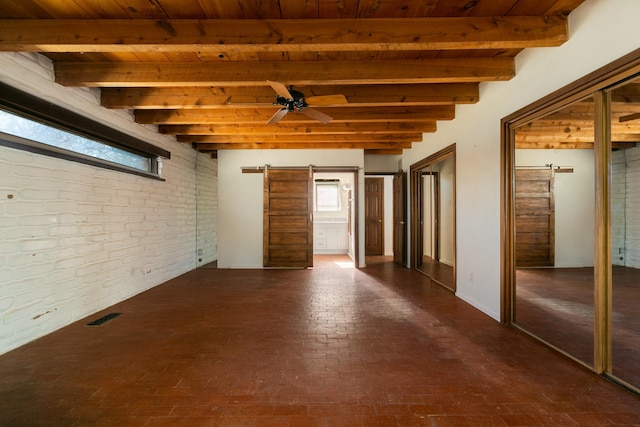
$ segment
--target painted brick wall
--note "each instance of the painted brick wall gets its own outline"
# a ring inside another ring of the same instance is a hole
[[[218,164],[217,159],[213,159],[208,155],[198,155],[196,171],[197,187],[197,232],[198,236],[197,247],[197,265],[200,266],[211,262],[217,259],[217,230],[218,208],[217,191],[218,181],[217,176]]]
[[[208,157],[133,122],[131,113],[107,111],[99,106],[99,93],[93,90],[64,88],[52,82],[51,65],[45,57],[29,54],[0,54],[0,80],[97,120],[171,151],[172,159],[163,159],[162,174],[164,182],[7,148],[0,147],[0,354],[164,282],[196,267],[196,241],[206,241],[208,246],[216,247],[215,221],[205,230],[210,236],[197,238],[197,182],[206,183],[206,199],[215,200],[214,179],[197,178],[196,170],[206,173],[215,173],[217,164]],[[207,200],[208,215],[214,210]],[[207,248],[208,260],[214,255]]]
[[[626,150],[612,151],[611,186],[611,207],[612,257],[612,265],[625,266],[625,245],[626,211],[625,205],[626,195]]]
[[[625,208],[626,214],[625,229],[626,227],[626,249],[625,258],[627,267],[640,268],[640,148],[634,148],[632,149],[624,150],[625,152],[627,166],[626,179],[626,204]]]
[[[635,148],[617,151],[612,153],[613,158],[612,173],[612,261],[614,265],[621,265],[634,268],[640,268],[640,148]]]

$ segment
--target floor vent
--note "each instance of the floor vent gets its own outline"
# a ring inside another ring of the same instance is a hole
[[[123,313],[110,313],[106,315],[87,324],[89,326],[96,326],[101,325],[108,321],[113,319],[121,315]]]

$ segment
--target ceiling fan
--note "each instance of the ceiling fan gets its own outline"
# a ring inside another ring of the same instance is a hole
[[[619,122],[623,122],[635,120],[640,119],[640,113],[633,113],[635,114],[631,114],[624,116],[619,117]]]
[[[338,104],[346,104],[347,102],[345,95],[329,95],[306,97],[302,92],[294,90],[292,86],[288,88],[282,83],[267,80],[267,82],[273,89],[276,93],[276,100],[273,104],[284,106],[279,110],[268,120],[267,124],[271,125],[279,122],[287,113],[297,111],[301,112],[311,118],[319,121],[324,124],[330,122],[334,118],[311,107],[320,106],[326,106]]]

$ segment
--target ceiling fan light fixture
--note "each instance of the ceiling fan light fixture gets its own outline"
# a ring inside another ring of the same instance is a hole
[[[334,119],[331,116],[309,107],[305,97],[304,93],[293,89],[292,84],[287,88],[283,83],[268,80],[267,82],[276,93],[276,98],[273,104],[284,107],[276,112],[269,120],[266,124],[277,124],[287,113],[296,111],[301,112],[313,119],[325,124]],[[311,97],[320,100],[325,103],[328,101],[336,102],[342,104],[347,102],[344,95],[328,95],[330,96]]]

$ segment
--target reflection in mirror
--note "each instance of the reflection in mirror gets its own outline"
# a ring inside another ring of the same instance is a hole
[[[516,269],[514,318],[518,326],[589,366],[593,366],[594,353],[594,225],[595,182],[594,177],[594,101],[589,97],[515,129],[515,249]]]
[[[636,387],[640,387],[640,317],[637,312],[640,302],[640,182],[640,147],[635,147],[640,140],[640,77],[611,91],[611,127],[612,141],[611,192],[612,270],[612,375]]]
[[[420,170],[421,178],[421,223],[422,229],[420,234],[421,240],[421,257],[418,261],[418,269],[439,283],[450,289],[455,291],[454,268],[455,260],[454,229],[455,213],[454,209],[455,165],[454,157],[452,155],[428,165]]]

